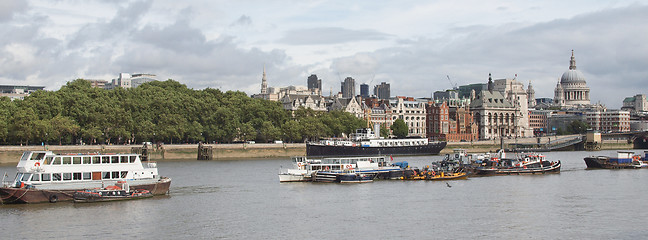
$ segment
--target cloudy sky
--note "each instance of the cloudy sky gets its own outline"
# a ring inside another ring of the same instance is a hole
[[[461,1],[308,1],[298,0],[186,1],[164,0],[151,1],[21,0],[1,0],[0,6],[0,84],[40,85],[55,91],[68,81],[78,78],[111,80],[121,72],[157,74],[161,79],[174,79],[194,89],[215,88],[226,90],[240,90],[250,94],[258,93],[264,65],[267,73],[269,86],[305,85],[309,74],[316,74],[322,79],[325,96],[332,90],[338,93],[341,80],[348,76],[355,78],[357,83],[390,83],[393,96],[429,97],[433,91],[448,89],[454,84],[486,83],[489,72],[496,78],[516,78],[526,84],[531,81],[536,91],[536,97],[553,97],[553,91],[562,73],[568,69],[571,50],[575,51],[577,66],[584,74],[591,90],[592,102],[600,102],[611,108],[619,108],[624,97],[648,93],[648,1],[600,1],[596,0],[500,1],[469,0]]]

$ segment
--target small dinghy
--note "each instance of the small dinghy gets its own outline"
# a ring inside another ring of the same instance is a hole
[[[74,203],[75,202],[83,203],[92,202],[119,201],[120,200],[130,200],[146,198],[153,197],[153,195],[150,191],[142,189],[130,190],[126,182],[119,181],[116,186],[109,186],[105,188],[97,189],[89,189],[75,192],[73,196]]]

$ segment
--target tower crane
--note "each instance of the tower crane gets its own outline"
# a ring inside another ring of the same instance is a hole
[[[449,82],[452,87],[453,90],[457,90],[458,88],[456,83],[453,84],[453,83],[450,78],[449,75],[446,75],[447,78]]]

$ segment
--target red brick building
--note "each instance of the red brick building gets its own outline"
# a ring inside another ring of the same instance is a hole
[[[473,117],[468,107],[450,107],[445,101],[441,103],[428,102],[427,107],[427,127],[428,125],[427,137],[433,140],[438,140],[455,142],[464,141],[472,141],[478,138],[477,127],[473,122]]]

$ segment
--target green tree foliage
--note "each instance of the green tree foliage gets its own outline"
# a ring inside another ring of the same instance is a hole
[[[193,90],[180,83],[173,80],[150,82],[131,89],[118,88],[110,90],[92,88],[89,82],[82,79],[77,79],[66,84],[57,91],[38,91],[23,100],[11,101],[7,98],[0,98],[0,142],[6,144],[38,144],[42,142],[62,144],[74,144],[80,142],[87,144],[116,144],[139,143],[148,141],[169,143],[222,142],[226,143],[254,140],[258,142],[272,142],[276,140],[295,142],[347,135],[359,128],[365,127],[365,122],[348,113],[339,111],[327,112],[317,112],[310,109],[300,109],[292,113],[284,110],[279,102],[251,98],[242,92],[236,91],[223,92],[217,89]]]
[[[405,120],[399,119],[396,120],[391,127],[393,135],[394,135],[398,138],[403,138],[407,136],[409,131],[408,127],[404,121]]]
[[[2,142],[6,142],[8,137],[9,137],[9,122],[11,119],[11,113],[15,111],[15,106],[11,100],[7,97],[0,97],[0,139]]]
[[[380,131],[380,136],[383,137],[388,138],[390,135],[390,131],[385,126],[381,126]]]
[[[588,124],[582,121],[578,120],[573,120],[567,127],[567,132],[571,134],[585,134],[590,127]]]

